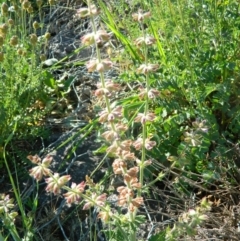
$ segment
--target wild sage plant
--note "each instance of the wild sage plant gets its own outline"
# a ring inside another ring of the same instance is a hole
[[[88,0],[88,7],[79,9],[76,14],[81,18],[89,18],[91,23],[93,32],[87,34],[81,38],[82,44],[88,46],[95,45],[96,53],[96,58],[89,60],[86,65],[88,72],[98,72],[100,77],[100,81],[97,85],[98,88],[95,93],[96,98],[101,99],[105,105],[103,109],[99,114],[99,121],[105,131],[102,136],[110,146],[107,149],[107,154],[111,155],[114,159],[112,166],[114,174],[122,177],[124,185],[117,187],[118,197],[118,206],[127,208],[127,214],[117,213],[111,210],[111,206],[107,201],[107,195],[94,188],[94,185],[89,178],[86,181],[79,184],[72,183],[71,188],[66,185],[71,178],[69,175],[61,176],[57,173],[53,174],[49,167],[52,159],[49,155],[42,160],[37,156],[27,156],[36,166],[30,170],[30,175],[38,181],[40,181],[44,175],[47,184],[46,191],[51,192],[57,195],[61,193],[63,188],[66,192],[62,195],[65,197],[67,204],[78,203],[82,198],[85,202],[83,209],[88,209],[93,206],[99,207],[99,216],[105,223],[112,222],[121,233],[125,240],[136,240],[137,229],[139,224],[138,220],[138,211],[140,207],[144,202],[142,191],[144,187],[144,170],[146,166],[151,165],[151,161],[146,159],[146,150],[151,150],[157,143],[151,140],[152,136],[148,136],[148,125],[155,120],[155,114],[149,110],[149,105],[150,101],[160,95],[158,91],[151,88],[149,80],[149,75],[157,70],[159,66],[148,62],[148,49],[156,40],[152,37],[147,35],[142,24],[151,16],[150,12],[146,12],[140,11],[133,15],[133,19],[139,22],[141,27],[143,36],[138,38],[135,42],[137,47],[143,47],[145,62],[138,67],[137,71],[145,77],[145,82],[139,92],[139,98],[145,102],[144,107],[144,112],[136,115],[134,122],[142,124],[142,132],[141,136],[135,140],[129,139],[125,134],[128,129],[128,124],[123,117],[123,106],[112,106],[112,97],[115,97],[115,93],[122,90],[120,84],[114,82],[113,80],[105,79],[104,73],[112,68],[114,64],[111,60],[102,58],[100,53],[99,44],[105,44],[110,38],[110,34],[101,29],[97,29],[94,20],[95,16],[99,15],[99,9]],[[134,152],[142,154],[139,160]]]

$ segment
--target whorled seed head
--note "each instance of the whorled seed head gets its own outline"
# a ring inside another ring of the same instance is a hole
[[[42,0],[36,0],[36,3],[39,9],[41,7],[43,3]]]
[[[34,13],[34,10],[32,6],[31,5],[27,8],[27,12],[30,14]]]
[[[30,37],[30,42],[32,45],[36,45],[38,40],[38,39],[36,34],[31,34]]]
[[[8,19],[8,24],[11,26],[15,25],[14,24],[14,20],[12,19]]]
[[[9,42],[11,46],[16,46],[18,43],[18,37],[16,36],[12,36]]]
[[[8,7],[7,3],[3,2],[1,6],[1,12],[3,16],[6,16],[8,13]]]
[[[40,24],[36,21],[33,22],[33,27],[35,30],[39,28],[40,28]]]
[[[4,24],[1,24],[0,27],[0,35],[6,35],[8,30],[8,26],[5,22]]]
[[[24,0],[22,3],[22,7],[25,11],[26,10],[31,6],[31,4],[28,0]]]

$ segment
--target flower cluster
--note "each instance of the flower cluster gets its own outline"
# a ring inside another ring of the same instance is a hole
[[[42,180],[43,176],[49,176],[51,172],[51,169],[50,171],[49,167],[52,161],[52,157],[48,155],[41,161],[41,158],[39,156],[35,155],[35,156],[30,155],[27,157],[33,164],[37,164],[38,165],[29,170],[30,174],[30,176],[31,176],[38,181]]]
[[[85,183],[83,180],[81,183],[77,185],[76,183],[72,183],[71,186],[71,190],[70,190],[66,193],[62,195],[64,196],[66,200],[69,205],[73,203],[77,204],[80,201],[81,197],[81,193],[83,193],[85,189],[86,184]]]
[[[115,83],[111,80],[105,80],[101,74],[102,70],[106,71],[113,66],[112,62],[108,60],[95,59],[97,60],[90,60],[87,64],[88,71],[96,71],[100,72],[101,81],[97,86],[98,88],[95,92],[95,96],[100,99],[110,100],[106,102],[106,107],[99,114],[99,122],[103,124],[107,129],[101,136],[109,143],[109,147],[107,149],[107,153],[115,157],[112,165],[114,174],[117,175],[121,175],[125,185],[117,188],[118,196],[118,206],[127,206],[129,213],[136,213],[137,209],[143,204],[143,197],[141,196],[142,178],[138,179],[139,173],[139,168],[142,169],[148,165],[152,165],[150,160],[146,161],[144,156],[140,162],[136,156],[133,150],[140,151],[144,149],[147,150],[151,150],[157,143],[144,133],[144,137],[140,137],[135,141],[127,139],[125,134],[128,129],[128,127],[123,120],[123,106],[116,106],[112,108],[109,102],[111,101],[111,97],[115,96],[115,92],[121,90],[121,85]],[[134,119],[134,122],[140,122],[143,128],[152,122],[156,119],[155,114],[150,111],[146,108],[145,113],[138,113]],[[147,88],[140,90],[139,98],[146,100],[146,107],[147,105],[149,100],[157,98],[160,94],[158,90],[150,88],[148,83]],[[158,70],[159,66],[158,64],[142,63],[137,70],[138,74],[148,75]],[[147,35],[140,37],[134,41],[135,45],[139,48],[142,47],[148,47],[152,45],[156,42],[155,38]],[[140,10],[139,12],[133,15],[134,20],[138,21],[141,23],[152,15],[149,12],[145,13]],[[94,34],[89,34],[87,38],[98,40]],[[104,33],[104,36],[109,36],[109,34]],[[99,68],[100,65],[103,68]]]
[[[0,195],[0,220],[4,223],[2,224],[8,225],[13,222],[14,222],[15,217],[19,214],[16,212],[11,210],[15,207],[14,202],[14,201],[9,195],[1,194]]]

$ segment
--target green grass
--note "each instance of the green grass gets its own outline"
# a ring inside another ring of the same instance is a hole
[[[17,1],[1,1],[2,5],[0,20],[0,54],[1,58],[0,62],[0,165],[2,178],[8,173],[6,181],[11,183],[12,188],[16,203],[22,222],[22,227],[16,227],[11,217],[1,211],[1,236],[1,240],[15,240],[22,240],[23,236],[26,240],[32,240],[33,236],[32,229],[34,216],[30,217],[25,207],[26,201],[22,201],[22,196],[20,189],[23,179],[27,177],[27,172],[23,173],[25,163],[22,159],[26,160],[26,156],[30,151],[21,144],[26,140],[30,142],[37,138],[47,136],[46,130],[43,126],[43,119],[51,110],[54,103],[57,98],[53,97],[49,98],[49,91],[48,84],[51,80],[50,77],[44,74],[47,70],[43,70],[41,61],[42,51],[41,46],[47,43],[47,39],[43,39],[40,43],[37,38],[37,28],[34,28],[34,19],[41,10],[30,13]],[[36,189],[36,196],[32,197],[31,206],[28,210],[34,214],[38,202]],[[9,213],[15,214],[16,209],[9,208]],[[16,6],[14,11],[8,11],[9,6]],[[42,23],[39,23],[41,29]],[[2,229],[3,225],[6,229]],[[11,174],[15,172],[15,175]]]

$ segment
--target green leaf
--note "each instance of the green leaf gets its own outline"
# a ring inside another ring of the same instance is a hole
[[[74,78],[72,75],[71,77],[70,77],[66,80],[64,82],[64,86],[65,90],[69,90],[68,89],[71,85]]]
[[[108,230],[104,230],[104,232],[108,238],[109,241],[126,241],[124,238],[124,237],[120,231],[118,230],[112,230],[114,231]]]
[[[161,42],[160,41],[158,34],[156,30],[152,24],[151,21],[149,22],[150,28],[157,42],[157,47],[159,54],[161,57],[164,63],[165,63],[166,59],[166,55],[165,54],[164,49]]]
[[[98,148],[98,149],[93,152],[94,155],[106,153],[106,151],[108,147],[109,146],[103,145],[102,146]]]
[[[166,234],[166,230],[164,230],[159,233],[151,237],[149,237],[151,238],[147,240],[149,241],[165,241],[166,239],[165,238]]]
[[[204,92],[202,94],[203,100],[207,97],[212,93],[217,90],[217,86],[215,83],[214,85],[212,84],[208,85],[206,85],[205,88]]]
[[[57,88],[56,87],[56,82],[52,74],[47,71],[44,71],[43,74],[43,83],[47,86],[53,89]]]
[[[143,224],[145,222],[146,218],[144,215],[138,215],[137,217],[136,215],[135,221],[138,226],[141,224]]]

